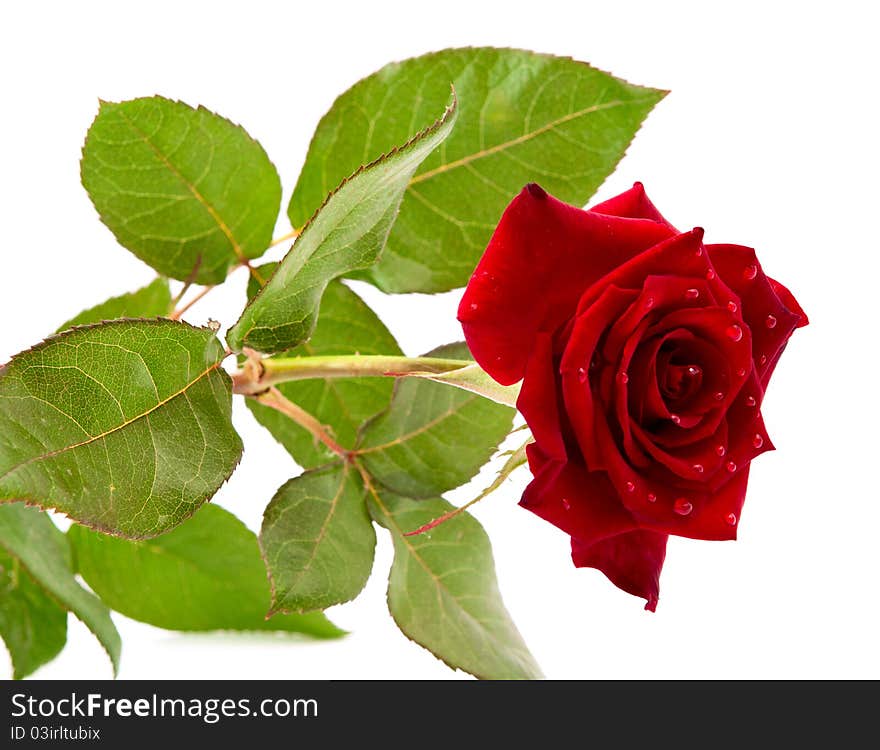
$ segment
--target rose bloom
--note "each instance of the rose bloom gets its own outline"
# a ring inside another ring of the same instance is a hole
[[[535,438],[526,451],[533,476],[520,504],[570,535],[574,565],[599,569],[619,588],[648,600],[645,609],[655,610],[668,534],[716,541],[736,538],[752,459],[773,448],[759,411],[770,376],[793,330],[808,320],[789,290],[764,274],[752,248],[735,245],[702,243],[702,228],[680,233],[659,214],[638,182],[631,190],[585,211],[558,201],[532,183],[508,206],[463,296],[458,315],[476,361],[497,381],[507,386],[523,379],[518,405]]]

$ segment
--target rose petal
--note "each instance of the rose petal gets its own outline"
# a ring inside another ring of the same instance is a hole
[[[527,449],[531,468],[535,476],[524,492],[519,504],[567,533],[587,541],[592,542],[637,528],[634,520],[621,505],[612,486],[602,472],[588,472],[582,464],[572,461],[566,462],[549,461],[530,445]]]
[[[600,408],[594,408],[593,379],[590,372],[590,366],[599,341],[606,329],[609,320],[613,320],[626,309],[639,294],[634,291],[622,290],[612,286],[607,288],[595,303],[575,320],[569,341],[561,360],[560,371],[565,409],[588,467],[592,471],[603,468],[602,452],[595,431],[595,425],[606,420]]]
[[[666,553],[667,535],[643,530],[637,530],[611,537],[595,543],[572,537],[572,559],[576,567],[593,567],[604,573],[612,583],[626,592],[646,599],[645,610],[655,611],[659,596],[659,579]]]
[[[573,315],[583,291],[612,270],[670,236],[672,232],[665,224],[645,219],[622,218],[579,209],[557,200],[536,186],[529,186],[522,191],[507,208],[463,296],[458,313],[468,345],[477,362],[501,384],[511,384],[521,380],[538,331],[554,332]]]
[[[711,266],[702,244],[703,231],[700,227],[690,231],[666,238],[640,253],[616,268],[598,282],[583,291],[577,306],[578,315],[588,309],[609,285],[615,285],[621,288],[632,289],[640,289],[648,275],[668,275],[671,269],[676,276],[683,276],[697,278],[705,276]]]
[[[796,327],[806,324],[806,317],[790,292],[781,285],[769,279],[764,273],[752,248],[735,245],[719,244],[706,246],[718,273],[741,299],[741,316],[752,332],[752,351],[757,373],[765,388],[782,349]],[[777,292],[778,288],[786,301]]]
[[[521,391],[517,401],[517,408],[524,416],[535,440],[544,455],[555,460],[563,461],[567,459],[558,402],[560,392],[553,356],[551,336],[540,332],[536,337],[534,350],[529,358]]]
[[[635,182],[632,188],[606,201],[592,207],[592,211],[614,216],[631,218],[646,219],[658,222],[666,226],[676,234],[677,231],[660,213],[654,205],[648,198],[641,182]]]

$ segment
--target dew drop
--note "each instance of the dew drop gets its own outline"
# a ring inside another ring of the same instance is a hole
[[[767,328],[772,329],[777,325],[777,319],[774,315],[770,314],[765,318],[765,324]]]
[[[695,472],[701,475],[704,471],[704,467],[702,464],[696,463],[695,463],[692,467]]]
[[[743,336],[743,332],[741,326],[734,324],[726,328],[725,333],[732,341],[737,342],[741,340]]]
[[[715,452],[717,456],[722,457],[726,454],[726,450],[725,446],[718,444],[715,449]]]
[[[654,306],[655,302],[654,297],[647,297],[644,302],[644,305],[646,309],[650,309]]]
[[[714,393],[714,399],[717,401],[721,401],[724,399],[725,395],[723,392],[719,391]]]
[[[731,526],[735,526],[737,522],[737,516],[732,512],[727,515],[725,519],[727,523]]]
[[[743,278],[746,280],[752,280],[756,278],[757,274],[757,266],[754,264],[750,264],[744,269],[743,274]]]
[[[629,494],[630,493],[634,492],[636,488],[634,483],[630,481],[627,481],[625,485],[626,490]]]
[[[763,445],[764,441],[763,437],[759,434],[755,434],[752,440],[752,444],[755,449],[760,449]]]
[[[700,245],[695,252],[695,256],[697,257],[701,257],[703,253],[703,249]]]
[[[687,369],[687,374],[692,377],[695,377],[701,374],[702,372],[701,368],[694,366],[689,366]]]
[[[731,473],[733,473],[737,470],[737,466],[735,462],[731,460],[727,462],[726,466],[726,470]]]
[[[759,359],[759,365],[762,366],[766,365],[767,361],[767,359],[766,355],[761,355]]]
[[[478,304],[476,303],[471,303],[470,306],[469,305],[471,311],[476,311],[478,308]]]
[[[691,502],[684,498],[679,498],[674,501],[673,508],[674,512],[682,516],[685,516],[691,513],[693,506]]]
[[[737,376],[741,378],[746,376],[747,372],[746,368],[740,368],[736,371]]]
[[[715,279],[716,275],[716,273],[713,269],[709,269],[706,274],[706,279],[710,281]]]
[[[580,383],[585,383],[587,379],[587,371],[583,368],[578,368],[577,373],[577,378]]]
[[[569,500],[568,499],[563,497],[561,501],[561,503],[563,507],[566,511],[570,510],[571,505]]]
[[[681,418],[679,415],[673,414],[670,416],[670,420],[675,424],[679,426],[681,422]]]
[[[756,403],[756,399],[752,396],[748,396],[745,401],[746,405],[749,407],[755,407],[757,402]]]
[[[727,304],[727,309],[732,313],[736,313],[738,309],[738,307],[737,303],[731,300]]]
[[[699,290],[695,288],[690,288],[686,290],[684,295],[686,300],[695,300],[699,298],[700,294]]]
[[[657,499],[657,498],[656,494],[652,493],[648,493],[647,496],[647,501],[650,503],[655,503]]]
[[[629,381],[629,377],[627,371],[622,371],[618,373],[618,379],[620,383],[626,385]]]

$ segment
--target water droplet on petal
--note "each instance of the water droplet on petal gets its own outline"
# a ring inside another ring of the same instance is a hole
[[[723,392],[719,391],[714,393],[714,399],[717,401],[721,401],[724,399],[725,395]]]
[[[765,322],[766,327],[770,329],[774,328],[777,324],[777,318],[771,314],[766,317]]]
[[[561,501],[563,507],[566,511],[570,509],[571,505],[569,500],[568,499],[563,497]]]
[[[741,340],[743,336],[743,332],[741,326],[734,324],[726,328],[725,333],[732,341],[737,342]]]
[[[653,493],[648,493],[647,497],[647,501],[650,503],[655,503],[657,499],[657,496]]]
[[[699,474],[703,473],[704,469],[703,465],[698,463],[694,463],[692,467],[695,472]]]
[[[693,504],[685,498],[679,498],[674,501],[673,509],[675,513],[684,516],[690,514],[693,509]]]
[[[736,371],[737,376],[741,378],[746,376],[747,372],[746,368],[740,368]]]
[[[718,444],[715,449],[715,452],[717,456],[722,457],[726,454],[726,450],[725,446]]]
[[[759,365],[762,366],[766,365],[767,361],[767,356],[765,355],[761,355],[759,359]]]
[[[757,402],[756,403],[756,399],[752,396],[748,396],[745,401],[746,405],[749,407],[755,407]]]
[[[687,374],[692,377],[696,377],[702,373],[702,369],[697,366],[689,366],[687,369]]]
[[[703,252],[703,250],[702,246],[699,246],[695,252],[695,256],[698,257],[702,256]]]
[[[753,280],[757,275],[757,266],[754,264],[750,264],[744,269],[743,274],[743,278],[746,280]]]
[[[670,416],[670,420],[675,424],[679,426],[681,422],[681,418],[679,415],[673,414]]]
[[[585,383],[587,379],[587,371],[583,368],[578,368],[577,373],[577,378],[580,383]]]
[[[470,306],[469,305],[471,311],[476,311],[478,308],[478,304],[476,303],[471,303]]]
[[[738,309],[738,307],[737,303],[731,300],[727,304],[727,309],[732,313],[736,313]]]
[[[626,490],[629,494],[630,493],[634,492],[636,488],[634,483],[630,481],[627,481],[625,485]]]
[[[624,385],[628,383],[629,379],[628,373],[626,371],[622,371],[618,373],[618,379],[620,383]]]
[[[763,437],[759,434],[755,434],[752,440],[752,443],[755,449],[760,449],[763,445],[764,441]]]
[[[716,273],[713,269],[709,269],[706,273],[706,279],[710,281],[715,279],[716,275]]]
[[[733,473],[737,470],[737,466],[735,462],[731,460],[727,462],[726,466],[726,470],[731,473]]]
[[[684,295],[686,300],[695,300],[699,298],[700,294],[699,290],[695,288],[690,288],[686,290]]]
[[[732,526],[736,525],[737,521],[737,516],[733,513],[732,512],[727,515],[725,519],[728,524]]]
[[[646,309],[650,309],[654,306],[655,302],[654,297],[647,297],[644,302],[644,305]]]

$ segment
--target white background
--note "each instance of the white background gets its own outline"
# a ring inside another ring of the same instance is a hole
[[[80,309],[148,282],[154,273],[116,243],[98,219],[79,181],[79,150],[100,98],[118,100],[159,93],[213,109],[244,125],[264,145],[283,178],[286,205],[315,124],[339,92],[387,62],[449,46],[480,45],[514,46],[573,56],[635,82],[673,90],[648,119],[622,164],[596,196],[603,199],[641,179],[660,208],[678,227],[705,226],[708,240],[753,245],[767,271],[794,290],[813,323],[796,334],[780,364],[765,405],[766,423],[778,450],[756,461],[737,543],[670,540],[657,614],[642,612],[642,601],[618,591],[599,572],[572,568],[565,535],[515,505],[528,476],[524,471],[475,509],[494,543],[498,575],[506,603],[546,674],[552,678],[880,677],[878,650],[878,368],[878,138],[876,25],[868,2],[788,3],[527,2],[358,3],[152,2],[4,3],[0,16],[0,255],[0,361],[35,343]],[[400,635],[385,611],[384,586],[391,551],[383,539],[370,585],[356,602],[333,609],[331,617],[353,633],[342,641],[316,642],[269,636],[173,634],[115,616],[124,639],[121,678],[447,678],[454,673]],[[246,444],[245,462],[216,499],[257,529],[266,500],[297,468],[239,402],[235,417]],[[394,299],[359,285],[411,354],[461,336],[454,315],[458,294]],[[70,645],[37,677],[109,677],[110,667],[98,644],[78,621],[70,617]],[[243,298],[241,276],[194,308],[189,320],[234,322]],[[488,481],[489,472],[455,495],[462,502]],[[0,649],[0,675],[11,672]]]

